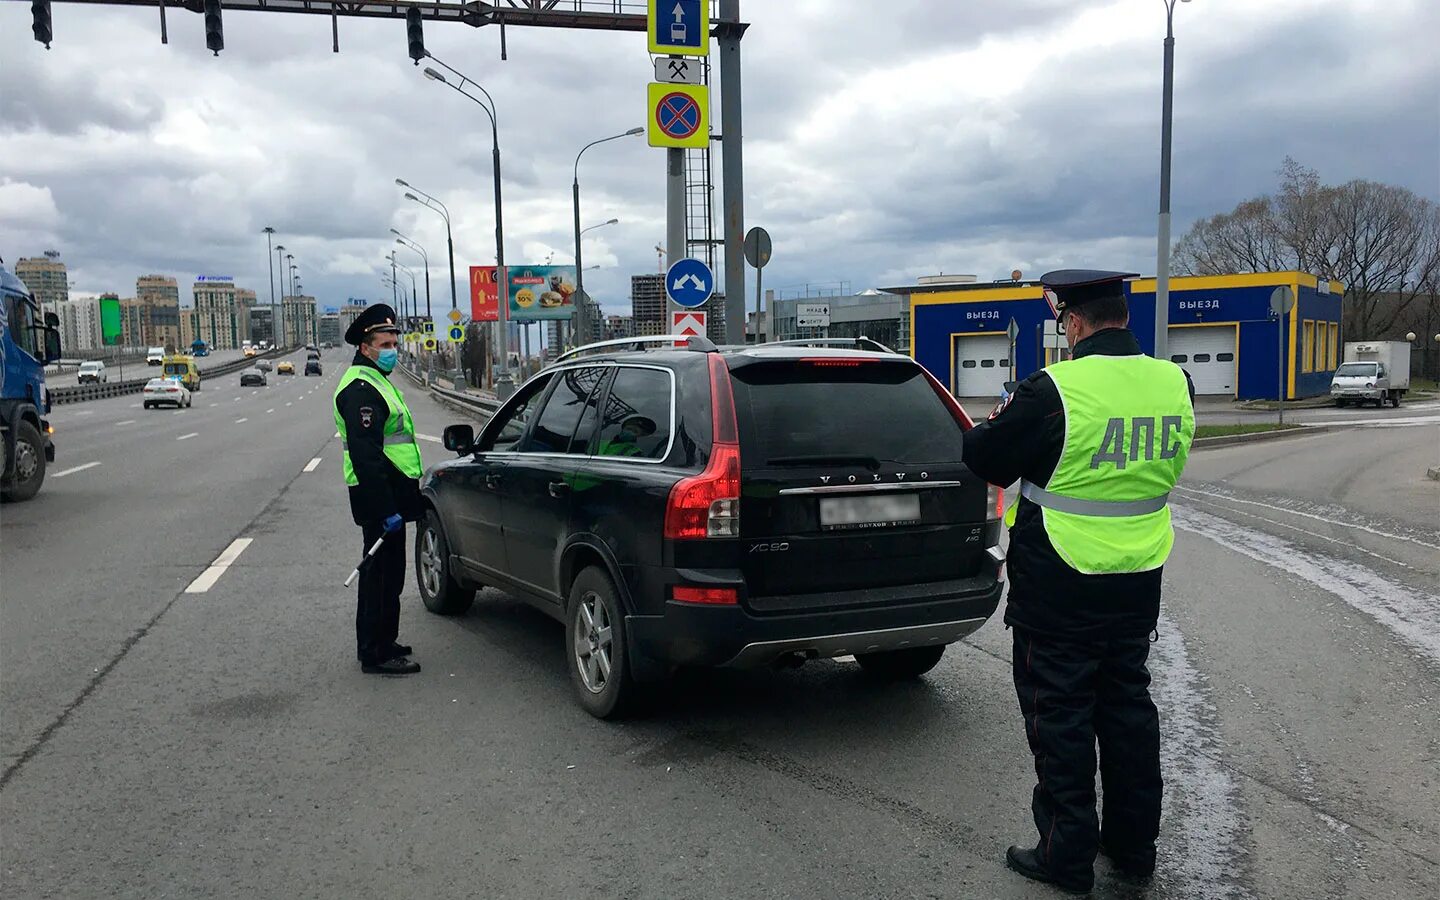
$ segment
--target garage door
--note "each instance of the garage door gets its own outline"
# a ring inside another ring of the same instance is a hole
[[[1169,332],[1169,349],[1172,359],[1190,374],[1198,395],[1234,395],[1236,391],[1237,363],[1235,352],[1236,331],[1233,326],[1171,328]]]
[[[1007,335],[965,337],[957,338],[954,364],[956,395],[962,397],[991,398],[1000,396],[1004,382],[1010,378],[1009,342]]]

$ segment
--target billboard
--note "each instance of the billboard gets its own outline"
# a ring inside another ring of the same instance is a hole
[[[496,266],[470,266],[470,287],[471,317],[472,321],[483,322],[499,321],[499,288]]]
[[[509,314],[512,320],[524,321],[569,319],[573,312],[577,278],[575,266],[511,266],[507,267],[508,281]]]
[[[122,340],[122,326],[120,302],[118,297],[111,295],[103,295],[98,299],[102,345],[111,346],[120,344]]]

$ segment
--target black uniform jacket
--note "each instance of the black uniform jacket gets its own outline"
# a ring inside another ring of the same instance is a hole
[[[1059,557],[1045,531],[1040,507],[1022,497],[1010,535],[1007,566],[1010,583],[1005,621],[1009,625],[1057,639],[1087,641],[1147,635],[1156,626],[1161,588],[1161,570],[1126,574],[1088,575],[1077,572]],[[1023,478],[1043,488],[1058,464],[1064,443],[1065,419],[1059,391],[1043,368],[1020,383],[1010,399],[963,437],[963,460],[975,474],[993,484],[1007,486]],[[1096,332],[1075,345],[1073,356],[1102,355],[1120,356],[1141,354],[1140,346],[1128,328],[1112,328]],[[1118,382],[1113,389],[1124,392],[1126,385]]]
[[[376,524],[396,513],[411,521],[417,521],[424,512],[417,480],[409,478],[399,471],[383,453],[384,425],[389,414],[388,404],[376,388],[364,380],[357,379],[345,387],[335,398],[336,408],[345,424],[351,462],[358,484],[349,488],[352,515],[357,525]],[[371,360],[357,352],[352,364],[369,367],[386,377]]]

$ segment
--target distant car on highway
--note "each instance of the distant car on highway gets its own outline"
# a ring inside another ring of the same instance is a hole
[[[147,365],[156,366],[163,365],[166,354],[164,347],[150,347],[147,352],[146,360]]]
[[[262,370],[257,367],[252,367],[242,371],[240,378],[240,387],[253,386],[268,386],[268,381],[267,376]]]
[[[163,364],[163,371],[165,376],[182,381],[188,390],[193,392],[201,390],[201,374],[192,357],[188,355],[177,354],[166,357]]]
[[[312,375],[319,376],[323,375],[321,363],[318,359],[307,360],[304,370],[304,375],[308,376]]]
[[[81,364],[77,374],[77,383],[81,384],[92,383],[108,383],[108,373],[103,361],[88,361]]]
[[[265,372],[271,372],[274,368],[273,363],[267,359],[261,359],[256,362],[256,367]]]
[[[287,360],[279,363],[276,367],[276,375],[294,375],[295,371],[294,364]]]
[[[718,349],[705,339],[691,339],[688,348],[616,353],[636,340],[608,342],[582,349],[535,376],[502,405],[477,438],[468,424],[447,427],[443,442],[458,457],[431,467],[420,483],[430,509],[419,525],[415,561],[422,601],[433,613],[456,614],[468,609],[480,584],[511,592],[565,624],[564,654],[578,704],[597,717],[616,715],[649,682],[681,666],[762,667],[853,655],[863,670],[880,679],[916,678],[938,664],[946,647],[978,629],[998,608],[1004,557],[999,546],[1003,494],[971,473],[960,458],[963,435],[973,423],[948,391],[914,361],[863,338],[844,350],[821,343]]]
[[[171,404],[177,408],[188,408],[193,404],[190,390],[180,381],[167,377],[157,377],[150,380],[143,389],[143,406],[147,409]]]

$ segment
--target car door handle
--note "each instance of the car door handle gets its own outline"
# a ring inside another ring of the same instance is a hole
[[[559,499],[570,495],[571,491],[571,486],[563,481],[558,482],[550,482],[548,485],[548,493],[554,498]]]
[[[499,474],[488,474],[484,476],[484,483],[486,488],[492,490],[498,490],[501,479]]]

